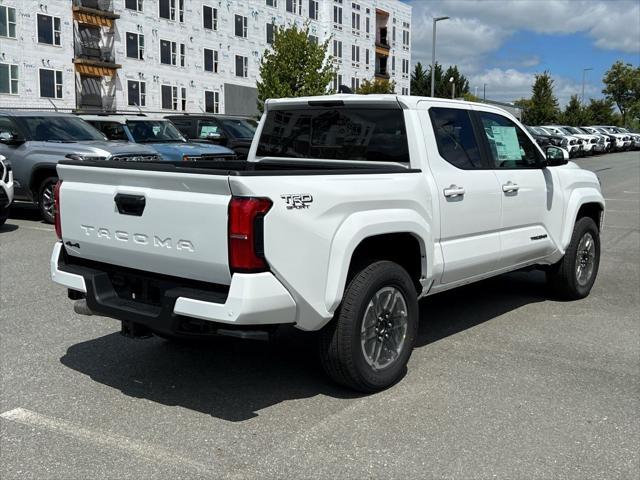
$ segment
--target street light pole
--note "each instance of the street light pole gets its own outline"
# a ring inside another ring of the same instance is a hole
[[[486,100],[486,85],[488,84],[484,83],[483,86],[483,102],[487,101]]]
[[[452,91],[451,98],[454,99],[455,99],[455,86],[454,77],[450,77],[449,81],[452,85]]]
[[[585,80],[586,72],[594,69],[591,67],[588,68],[584,68],[583,70],[582,81],[582,87],[581,104],[584,104],[584,98],[585,84]]]
[[[435,89],[435,72],[436,38],[436,22],[444,20],[451,18],[447,16],[441,17],[433,17],[433,26],[432,33],[433,31],[432,48],[432,53],[431,76],[431,97],[434,97]]]

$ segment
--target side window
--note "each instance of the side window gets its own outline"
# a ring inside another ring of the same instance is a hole
[[[522,130],[513,122],[509,119],[497,114],[485,112],[479,112],[478,114],[481,120],[484,132],[488,141],[490,152],[490,158],[493,168],[506,169],[538,168],[540,160],[539,153],[534,145]]]
[[[466,170],[481,169],[483,165],[474,133],[474,131],[468,110],[433,107],[429,111],[439,153],[442,158],[455,167]]]
[[[122,124],[115,122],[99,122],[99,125],[94,123],[94,126],[100,130],[109,140],[128,140]]]
[[[10,118],[0,116],[0,140],[10,140],[14,136],[20,136],[17,129],[13,123]]]

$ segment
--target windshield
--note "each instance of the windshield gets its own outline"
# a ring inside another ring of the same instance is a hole
[[[569,133],[578,134],[582,134],[584,133],[577,129],[578,128],[568,126],[569,127],[564,127],[564,130],[568,131]]]
[[[184,142],[185,140],[183,136],[171,122],[163,120],[128,120],[126,123],[135,141],[139,143],[164,142]]]
[[[99,140],[104,141],[105,137],[97,130],[85,121],[77,117],[67,116],[48,116],[18,117],[16,118],[22,125],[27,132],[29,137],[35,141],[68,142],[73,142]]]
[[[409,153],[403,112],[399,109],[352,107],[348,108],[336,107],[325,108],[283,109],[268,111],[256,153],[257,157],[294,157],[306,159],[401,162],[409,164]]]
[[[257,126],[257,122],[253,120],[247,119],[219,119],[223,126],[226,131],[230,132],[233,137],[238,138],[243,138],[250,139],[254,136]]]
[[[529,127],[528,126],[529,130],[538,135],[547,135],[547,134],[542,128],[538,127]]]

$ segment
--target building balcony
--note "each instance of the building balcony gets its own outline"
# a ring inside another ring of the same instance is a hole
[[[119,15],[114,13],[114,0],[73,0],[73,11],[85,11],[93,14],[106,16],[115,19],[119,18]]]
[[[104,97],[96,93],[86,93],[78,92],[77,97],[77,104],[76,108],[78,111],[91,112],[108,112],[116,110],[116,106],[115,99],[111,97]]]
[[[112,49],[100,46],[97,42],[85,42],[77,40],[76,39],[74,63],[94,64],[115,68],[120,68],[115,62],[115,56]]]
[[[386,71],[376,70],[375,73],[375,77],[378,78],[388,80],[390,79],[390,76],[388,72]]]

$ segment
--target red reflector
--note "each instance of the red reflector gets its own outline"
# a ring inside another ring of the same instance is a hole
[[[228,231],[229,253],[229,264],[232,272],[242,272],[246,273],[263,271],[267,270],[268,266],[264,258],[263,245],[263,232],[262,219],[272,206],[272,201],[266,198],[244,197],[233,197],[229,205],[229,227]]]
[[[54,217],[55,231],[58,239],[62,240],[61,220],[60,209],[60,191],[62,180],[59,180],[56,184],[54,188]]]

